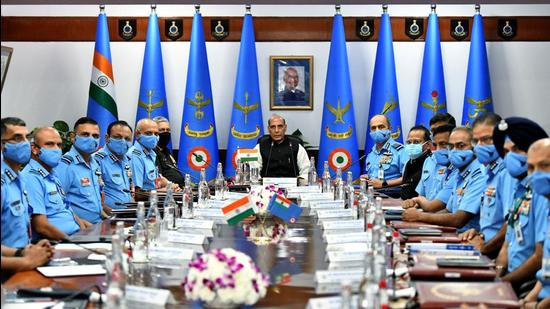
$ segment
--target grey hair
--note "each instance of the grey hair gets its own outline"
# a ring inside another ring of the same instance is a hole
[[[166,117],[162,116],[157,116],[151,119],[157,123],[157,124],[160,123],[164,122],[169,123],[169,121]]]
[[[274,114],[276,113],[272,114],[271,116],[268,120],[268,126],[269,126],[272,119],[274,119],[278,118],[282,119],[284,125],[285,124],[286,126],[286,121],[283,117],[278,114]]]

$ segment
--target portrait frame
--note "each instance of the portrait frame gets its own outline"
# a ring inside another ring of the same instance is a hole
[[[1,45],[1,72],[0,91],[2,91],[11,59],[12,54],[13,52],[13,48]]]
[[[313,56],[270,56],[270,110],[313,110]]]

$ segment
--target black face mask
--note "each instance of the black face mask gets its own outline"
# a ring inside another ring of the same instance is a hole
[[[171,133],[169,132],[161,132],[163,133],[159,133],[159,137],[158,146],[165,149],[171,140]]]

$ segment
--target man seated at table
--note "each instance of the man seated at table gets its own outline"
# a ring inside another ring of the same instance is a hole
[[[184,176],[178,168],[176,161],[172,155],[171,150],[168,146],[171,141],[171,131],[170,124],[167,118],[160,116],[158,116],[152,119],[157,123],[159,131],[159,140],[154,150],[157,156],[156,159],[156,163],[160,174],[171,182],[178,185],[183,188],[184,186]]]
[[[472,144],[472,133],[471,129],[464,127],[459,127],[454,129],[450,137],[449,144],[450,153],[449,158],[451,163],[456,168],[451,175],[452,179],[440,193],[442,197],[438,196],[436,199],[446,204],[446,209],[438,213],[433,213],[421,212],[413,208],[406,209],[403,213],[403,221],[422,222],[432,224],[455,227],[462,231],[472,228],[479,228],[479,215],[481,203],[481,195],[485,187],[485,183],[481,164],[476,160]]]
[[[33,239],[46,238],[52,240],[59,240],[64,239],[82,229],[91,226],[91,223],[79,218],[66,203],[65,198],[65,194],[60,181],[53,171],[53,170],[60,162],[62,154],[61,150],[62,140],[57,130],[50,127],[36,129],[34,133],[32,147],[31,145],[32,158],[23,171],[22,174],[26,182],[27,187],[32,189],[28,190],[29,204],[33,234]]]
[[[475,119],[472,125],[474,138],[476,145],[474,149],[479,162],[485,166],[484,172],[486,179],[486,189],[482,196],[482,204],[480,216],[480,230],[470,229],[459,236],[464,240],[474,244],[480,252],[493,258],[497,255],[504,241],[506,231],[505,218],[508,212],[508,208],[512,203],[512,196],[516,181],[508,172],[502,159],[499,155],[493,142],[493,132],[494,128],[501,120],[500,116],[493,113],[487,113]],[[505,144],[504,148],[509,150],[512,146]]]
[[[104,184],[103,185],[104,203],[109,213],[111,209],[118,209],[125,208],[124,203],[132,201],[132,172],[130,158],[127,154],[132,140],[132,130],[128,123],[120,119],[109,124],[105,138],[105,146],[94,154],[94,158],[100,167]]]
[[[517,292],[520,292],[522,284],[534,280],[536,273],[541,267],[543,245],[548,217],[547,205],[548,201],[545,197],[533,192],[528,175],[527,152],[530,146],[538,140],[549,136],[537,123],[525,118],[511,117],[500,122],[493,131],[493,141],[500,156],[504,158],[505,165],[511,176],[517,179],[516,185],[513,192],[512,204],[508,206],[505,241],[495,262],[498,276],[504,281],[511,282]],[[510,150],[504,157],[504,143],[512,144]]]
[[[368,179],[368,184],[378,190],[392,197],[398,198],[400,193],[400,186],[402,183],[402,174],[405,164],[409,159],[402,144],[397,142],[391,138],[391,125],[387,116],[382,114],[373,116],[369,123],[370,125],[370,136],[374,141],[375,144],[369,152],[365,160],[365,174],[360,177]]]
[[[43,239],[34,245],[32,244],[27,245],[23,248],[13,248],[2,245],[1,248],[1,280],[3,284],[13,273],[30,270],[34,269],[47,263],[54,254],[54,249],[51,245],[48,240]]]
[[[547,211],[549,216],[550,214],[550,179],[550,139],[546,138],[537,141],[531,145],[528,151],[528,157],[527,162],[529,171],[531,174],[531,185],[533,192],[546,198],[547,202]],[[550,308],[550,225],[547,220],[546,234],[544,239],[542,267],[537,273],[537,277],[538,281],[533,289],[522,301],[523,306],[527,308]]]
[[[405,165],[403,176],[403,182],[401,192],[401,198],[405,200],[419,195],[415,190],[420,180],[423,173],[423,167],[424,163],[431,155],[431,143],[430,132],[424,126],[420,125],[414,127],[410,130],[406,140],[405,151],[409,157],[409,161]]]
[[[102,202],[100,189],[101,177],[101,171],[96,161],[92,159],[92,154],[96,151],[99,146],[99,139],[100,133],[98,123],[93,119],[86,117],[82,117],[75,122],[74,127],[75,136],[72,141],[73,145],[69,151],[63,156],[60,162],[54,170],[60,181],[66,194],[66,202],[79,217],[93,224],[100,222],[102,218],[107,216],[102,207]]]
[[[301,141],[297,138],[290,135],[285,135],[287,128],[286,120],[277,114],[271,116],[268,122],[268,126],[269,136],[265,136],[259,139],[255,149],[259,149],[260,155],[258,162],[261,177],[298,177],[299,182],[307,181],[310,162],[305,148],[301,145]]]

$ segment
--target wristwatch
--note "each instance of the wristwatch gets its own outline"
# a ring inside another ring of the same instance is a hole
[[[388,185],[387,181],[385,179],[382,183],[382,187],[387,187]]]
[[[15,257],[23,257],[23,254],[24,248],[17,248],[17,249],[14,254]]]

